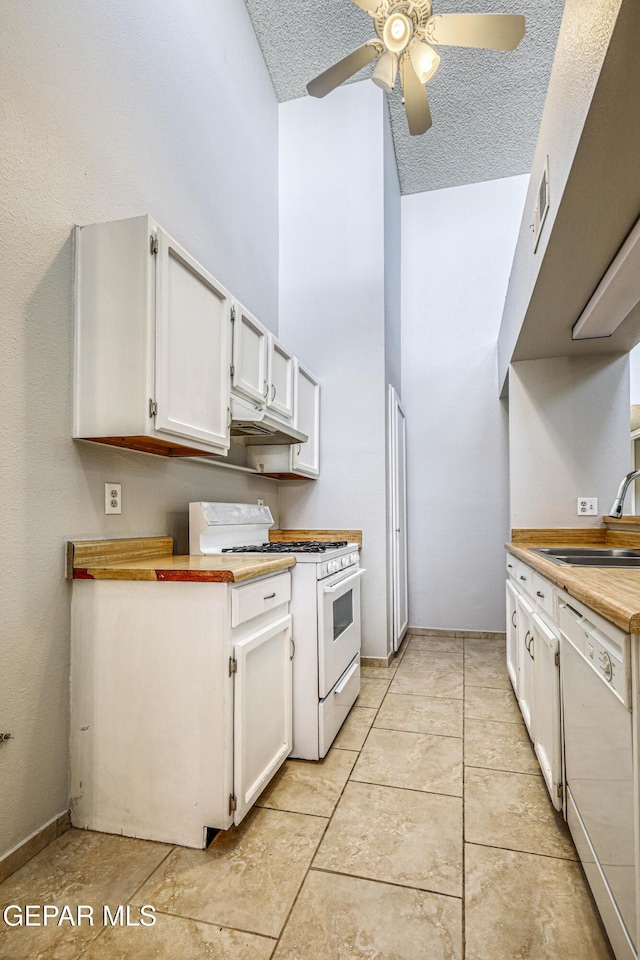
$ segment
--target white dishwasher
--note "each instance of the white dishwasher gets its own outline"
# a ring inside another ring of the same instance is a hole
[[[636,864],[638,839],[634,811],[633,731],[630,690],[630,637],[566,595],[560,595],[559,616],[562,638],[561,671],[564,728],[565,770],[567,789],[567,821],[617,959],[635,960],[637,939]]]

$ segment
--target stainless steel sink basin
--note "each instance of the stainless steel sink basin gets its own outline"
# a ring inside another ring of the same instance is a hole
[[[537,553],[558,564],[565,565],[612,567],[640,567],[640,550],[590,547],[552,547],[548,548],[530,548],[532,552]]]

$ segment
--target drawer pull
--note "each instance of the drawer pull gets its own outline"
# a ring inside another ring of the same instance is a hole
[[[520,575],[520,578],[521,580],[526,582],[527,578],[525,575]]]
[[[263,597],[264,600],[272,599],[276,597],[276,592],[273,592],[269,594]]]
[[[540,591],[538,590],[536,593],[537,596],[543,599],[544,599],[544,594]]]

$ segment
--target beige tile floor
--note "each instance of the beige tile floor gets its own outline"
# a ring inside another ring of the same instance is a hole
[[[93,904],[96,926],[0,927],[1,960],[342,960],[546,960],[558,956],[579,960],[612,960],[565,823],[552,809],[504,669],[503,644],[489,639],[412,635],[390,668],[363,667],[362,696],[323,762],[288,761],[240,827],[218,835],[208,850],[202,851],[73,830],[60,837],[0,886],[0,904]],[[102,927],[102,905],[129,904],[132,922],[144,903],[156,907],[156,926]]]

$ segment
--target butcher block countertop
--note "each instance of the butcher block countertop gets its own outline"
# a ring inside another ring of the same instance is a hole
[[[544,529],[512,530],[512,542],[506,544],[507,550],[544,576],[627,633],[640,633],[640,568],[585,567],[561,565],[531,551],[529,547],[571,546],[626,548],[640,549],[640,533],[620,530],[621,524],[607,522],[600,528],[568,529]]]
[[[94,541],[75,541],[67,543],[67,579],[204,582],[241,582],[287,569],[295,564],[295,558],[289,555],[250,556],[242,555],[211,555],[207,556],[173,555],[174,543],[171,537],[144,538]]]

